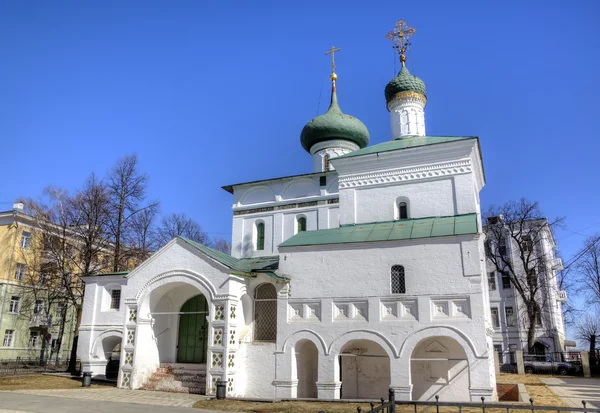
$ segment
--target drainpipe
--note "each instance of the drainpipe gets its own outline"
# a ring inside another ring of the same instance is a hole
[[[2,326],[4,310],[7,290],[9,285],[10,276],[12,272],[12,268],[16,247],[18,232],[18,227],[19,227],[17,219],[17,213],[13,209],[13,217],[15,224],[15,232],[14,241],[8,268],[7,280],[4,287],[2,300],[0,308],[0,332]]]

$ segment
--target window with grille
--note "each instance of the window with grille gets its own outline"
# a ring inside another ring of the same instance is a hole
[[[111,291],[111,298],[110,309],[117,310],[119,310],[120,306],[121,289],[114,289],[112,290]]]
[[[325,171],[329,171],[330,167],[329,164],[330,158],[329,154],[325,154],[323,158],[323,170]]]
[[[254,305],[255,309],[254,314],[254,340],[259,341],[276,341],[277,329],[277,293],[273,284],[260,284],[255,291],[255,301]]]
[[[298,228],[297,232],[302,232],[306,231],[307,225],[306,218],[304,217],[299,217],[297,220],[297,228]]]
[[[22,281],[24,278],[26,271],[26,265],[22,263],[17,263],[16,265],[15,276],[15,280]]]
[[[7,329],[5,332],[3,343],[3,347],[12,347],[13,343],[14,333],[16,331]]]
[[[20,297],[16,296],[12,296],[11,299],[9,307],[9,313],[16,314],[20,313],[19,312]]]
[[[406,293],[405,276],[405,271],[403,266],[399,265],[393,265],[391,271],[391,284],[392,294],[402,294]]]
[[[26,231],[24,231],[22,232],[21,243],[21,248],[27,249],[28,248],[29,248],[31,240],[31,233]]]
[[[495,272],[490,272],[488,275],[488,280],[489,290],[496,290],[496,283]]]
[[[256,240],[256,250],[264,250],[265,232],[265,227],[264,223],[258,223],[256,226],[257,239]]]
[[[407,204],[406,202],[400,202],[398,205],[398,219],[402,220],[404,219],[408,219],[408,215]]]
[[[492,322],[493,327],[498,328],[499,328],[500,325],[498,308],[491,308],[491,312]]]

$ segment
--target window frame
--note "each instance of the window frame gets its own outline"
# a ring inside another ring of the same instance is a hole
[[[39,331],[31,331],[30,334],[28,344],[28,348],[36,348],[40,337],[41,337],[41,335]]]
[[[404,265],[394,264],[390,269],[390,288],[391,294],[406,294],[406,271]],[[398,284],[398,289],[399,290],[395,291],[394,286],[394,278],[395,276],[399,278],[397,282]],[[398,274],[394,274],[395,269],[400,272]]]
[[[398,220],[404,220],[408,219],[408,206],[407,202],[403,201],[402,201],[398,203]]]
[[[265,282],[266,283],[262,283],[255,287],[253,297],[253,334],[253,341],[264,342],[276,342],[277,338],[277,330],[278,315],[277,311],[278,301],[277,289],[273,284]],[[256,322],[262,317],[257,317],[257,302],[275,302],[275,307],[274,311],[275,317],[272,321],[274,324],[274,338],[266,337],[258,337],[259,328],[260,322]],[[271,286],[274,291],[274,298],[257,298],[259,293],[262,288],[267,288],[271,289]]]
[[[497,289],[496,277],[496,273],[497,272],[493,271],[489,273],[488,274],[488,287],[490,291],[496,291]]]
[[[500,320],[499,311],[498,307],[491,307],[490,309],[491,313],[492,323],[493,328],[498,329],[500,328]],[[495,311],[495,315],[494,313]]]
[[[323,157],[323,171],[325,171],[325,172],[330,170],[330,155],[326,153]]]
[[[42,300],[35,300],[34,306],[33,309],[33,314],[35,315],[42,314],[44,309],[44,301]]]
[[[512,287],[511,283],[510,276],[506,271],[501,272],[502,289],[511,289]]]
[[[262,221],[258,221],[255,225],[256,235],[255,251],[264,251],[265,249],[265,223]]]
[[[10,314],[17,315],[20,313],[20,297],[18,296],[11,296],[10,302],[9,305],[9,309],[8,313]]]
[[[111,290],[110,288],[109,299],[109,310],[114,311],[120,311],[121,292],[121,288],[112,288]],[[117,293],[118,291],[118,297],[116,301],[116,308],[115,305],[115,294],[113,293]]]
[[[29,249],[30,247],[31,241],[31,237],[32,233],[28,231],[22,231],[21,236],[20,245],[22,249]]]
[[[14,279],[18,281],[23,281],[24,278],[26,274],[27,268],[26,264],[22,263],[16,263],[15,270]]]
[[[302,215],[296,217],[296,233],[305,232],[307,231],[307,220],[306,216]],[[303,225],[301,225],[301,222],[303,222]]]
[[[2,347],[4,347],[9,348],[14,346],[15,330],[13,329],[5,329],[3,340],[3,344]]]
[[[516,319],[514,309],[515,308],[511,306],[507,306],[504,310],[505,310],[506,326],[509,327],[516,327]],[[509,316],[509,309],[511,313]]]

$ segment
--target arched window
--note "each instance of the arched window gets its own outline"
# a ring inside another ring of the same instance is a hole
[[[323,158],[323,171],[329,171],[329,164],[330,156],[329,154],[325,154]]]
[[[391,286],[392,294],[402,294],[406,293],[405,275],[405,271],[403,266],[399,265],[394,265],[391,269]]]
[[[265,229],[265,225],[261,222],[256,225],[256,236],[257,234],[256,241],[256,250],[264,250]]]
[[[404,219],[408,219],[408,206],[406,202],[399,202],[398,205],[398,219],[402,220]]]
[[[258,286],[255,291],[254,316],[254,340],[259,341],[276,341],[277,327],[277,293],[275,287],[271,284],[265,283]]]
[[[297,232],[303,232],[307,230],[307,228],[306,217],[298,217],[297,222]]]

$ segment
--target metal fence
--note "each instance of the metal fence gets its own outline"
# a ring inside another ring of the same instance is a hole
[[[383,397],[380,405],[370,403],[372,409],[364,413],[396,413],[396,406],[404,406],[415,413],[418,413],[419,407],[423,410],[430,411],[435,408],[436,413],[440,413],[442,407],[445,413],[449,410],[454,410],[460,413],[464,410],[469,413],[474,412],[488,413],[492,410],[496,412],[508,413],[518,411],[535,413],[536,411],[569,412],[600,413],[600,409],[596,408],[587,408],[587,401],[582,401],[582,407],[554,406],[543,406],[534,404],[534,399],[529,399],[529,403],[514,404],[500,403],[486,403],[484,397],[481,397],[481,403],[475,402],[439,402],[439,396],[435,396],[435,401],[401,401],[395,400],[395,394],[393,389],[390,389],[387,402]],[[357,407],[357,412],[362,413],[361,407]],[[326,413],[322,411],[318,413]]]
[[[69,365],[69,359],[64,359],[57,362],[54,360],[48,360],[42,361],[38,358],[19,358],[15,359],[0,359],[0,376],[9,376],[48,373],[53,372],[57,373],[66,371]],[[76,359],[76,374],[80,374],[81,368],[80,360]]]

